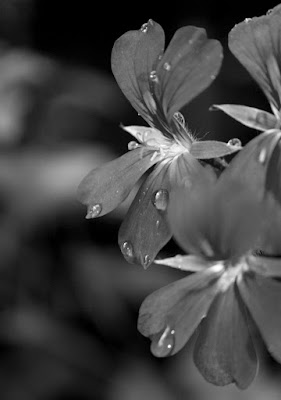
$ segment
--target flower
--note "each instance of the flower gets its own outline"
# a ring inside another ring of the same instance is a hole
[[[205,379],[213,384],[221,386],[234,383],[241,389],[247,388],[256,375],[258,360],[253,340],[249,329],[250,315],[258,328],[269,351],[276,360],[281,362],[281,282],[273,278],[281,277],[281,260],[275,257],[258,257],[252,252],[262,240],[267,240],[269,231],[277,239],[272,223],[276,218],[276,207],[280,214],[279,206],[274,203],[257,200],[255,192],[243,184],[238,178],[232,180],[223,172],[215,185],[197,182],[191,193],[187,197],[184,191],[176,196],[168,211],[172,231],[179,244],[188,254],[155,261],[156,263],[170,266],[189,272],[189,276],[179,280],[149,295],[142,304],[139,312],[138,329],[145,336],[151,339],[151,351],[155,356],[162,357],[178,353],[197,330],[193,356],[195,364]],[[278,220],[278,231],[280,234],[281,216]]]
[[[281,125],[281,76],[280,72],[281,62],[281,49],[279,43],[281,32],[281,5],[278,5],[263,16],[252,18],[247,18],[242,22],[236,25],[229,33],[229,47],[232,52],[240,62],[248,71],[256,81],[266,96],[272,110],[272,114],[262,110],[250,107],[230,104],[220,105],[215,105],[214,108],[221,110],[245,125],[256,129],[262,131],[273,129],[280,129]]]
[[[253,77],[263,91],[267,98],[273,113],[246,106],[229,104],[219,105],[214,105],[213,108],[221,110],[243,124],[247,126],[267,133],[259,135],[255,140],[249,143],[247,153],[241,153],[237,161],[244,163],[244,157],[248,162],[245,178],[251,185],[253,170],[261,170],[261,164],[263,172],[255,173],[264,178],[264,185],[259,187],[266,192],[271,192],[281,203],[281,183],[278,171],[279,171],[281,148],[280,136],[281,128],[281,50],[280,44],[281,26],[281,5],[278,5],[263,16],[252,18],[247,18],[232,29],[229,35],[229,47],[232,52]],[[255,157],[248,158],[248,152],[255,152]]]
[[[221,157],[235,152],[241,148],[240,144],[233,145],[232,141],[225,143],[217,141],[196,141],[187,128],[183,117],[179,110],[210,85],[218,73],[222,59],[222,49],[218,40],[208,39],[204,29],[191,26],[180,28],[175,34],[164,54],[164,31],[158,23],[150,20],[138,30],[130,31],[121,36],[115,43],[112,52],[112,71],[121,89],[138,113],[150,126],[132,126],[124,127],[137,141],[131,141],[128,145],[129,152],[107,164],[90,172],[79,186],[78,193],[80,201],[88,206],[87,218],[94,218],[110,212],[126,198],[134,186],[146,172],[151,171],[142,184],[121,226],[119,233],[119,243],[123,254],[129,262],[140,262],[145,268],[149,265],[159,251],[172,236],[166,221],[166,213],[170,192],[174,186],[183,184],[190,185],[204,169],[197,159],[207,159]]]

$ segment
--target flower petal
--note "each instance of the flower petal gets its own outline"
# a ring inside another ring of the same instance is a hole
[[[207,316],[202,322],[199,329],[199,335],[196,341],[194,352],[194,360],[197,367],[206,380],[216,385],[221,386],[227,385],[233,382],[241,389],[246,389],[255,377],[257,369],[257,356],[248,330],[246,310],[233,284],[225,293],[220,293],[214,301],[209,311]]]
[[[96,215],[92,215],[94,217],[101,216],[111,211],[119,205],[128,195],[136,183],[145,172],[153,165],[157,162],[157,158],[152,158],[153,152],[143,148],[139,148],[128,152],[122,156],[106,164],[93,170],[83,179],[78,188],[78,199],[84,204],[88,205],[89,211],[89,218],[91,217],[91,209],[99,204],[99,213]]]
[[[248,273],[238,282],[239,290],[243,298],[259,329],[269,351],[277,361],[281,362],[281,283],[273,279],[269,278],[253,273]]]
[[[142,304],[139,312],[138,329],[145,337],[151,337],[152,343],[151,347],[154,355],[161,357],[174,354],[180,350],[191,337],[199,323],[205,316],[217,292],[216,282],[222,272],[212,267],[196,273],[158,290],[147,297]],[[167,328],[170,328],[168,344],[163,340],[163,334],[167,333]]]
[[[129,133],[136,138],[139,142],[144,143],[151,147],[155,147],[158,149],[161,144],[165,143],[169,144],[168,140],[166,140],[162,133],[157,129],[143,126],[123,126],[124,130]]]
[[[150,119],[149,110],[143,99],[145,92],[150,93],[149,83],[150,81],[149,77],[151,72],[159,60],[159,56],[163,53],[164,45],[164,32],[160,25],[150,19],[141,29],[127,32],[118,39],[113,46],[111,60],[112,70],[117,82],[124,94],[138,113],[140,113],[149,123]]]
[[[218,141],[194,141],[191,145],[190,154],[197,159],[209,159],[213,158],[222,157],[232,154],[242,149],[242,146],[238,145],[237,146]]]
[[[268,192],[272,194],[279,204],[281,205],[281,174],[280,176],[281,170],[281,131],[278,136],[278,140],[276,140],[276,143],[272,152],[269,160],[267,169],[266,178],[265,188]]]
[[[170,120],[174,113],[179,110],[210,85],[216,76],[220,68],[223,56],[221,44],[217,40],[209,39],[208,40],[205,29],[192,26],[188,26],[179,29],[175,34],[164,54],[156,70],[159,81],[159,88],[155,87],[157,97],[161,96],[161,101],[165,115],[166,114]]]
[[[181,255],[177,255],[177,256],[164,259],[154,260],[154,263],[162,265],[166,265],[171,267],[185,271],[192,272],[197,272],[206,269],[209,265],[209,264],[204,258],[192,255],[187,255],[183,256]]]
[[[273,130],[262,133],[252,140],[235,156],[230,165],[224,172],[221,179],[228,181],[230,179],[239,180],[256,193],[257,200],[264,197],[268,164],[273,150],[280,138],[281,132],[277,130]]]
[[[251,128],[256,129],[263,131],[276,128],[278,124],[277,118],[272,114],[265,111],[250,107],[240,105],[226,104],[221,105],[213,105],[211,110],[220,110],[224,112],[239,122]]]
[[[281,6],[279,5],[274,8],[267,15],[246,20],[236,25],[229,34],[229,45],[230,49],[238,59],[258,83],[268,98],[269,102],[279,111],[281,107],[280,98],[281,93],[280,90],[281,85],[280,78],[280,70],[281,50],[280,46],[281,24]]]
[[[206,258],[210,260],[219,260],[231,257],[236,257],[241,256],[244,252],[249,250],[256,241],[262,221],[263,223],[260,202],[256,201],[255,194],[237,180],[230,179],[225,181],[220,178],[215,185],[210,182],[198,180],[196,184],[193,185],[192,190],[187,192],[183,190],[178,192],[171,201],[171,206],[168,211],[171,228],[173,235],[180,245],[186,252],[198,255]]]
[[[161,248],[170,240],[171,234],[166,219],[166,210],[169,199],[170,183],[168,171],[168,165],[159,164],[144,182],[141,186],[120,228],[118,239],[120,247],[126,259],[130,262],[138,262],[146,268],[151,264]],[[124,252],[124,244],[130,244],[130,251],[127,255],[127,245]]]
[[[252,256],[250,257],[249,258],[249,263],[252,269],[255,271],[259,274],[264,276],[269,277],[281,278],[281,258],[279,257],[273,258],[275,257]]]

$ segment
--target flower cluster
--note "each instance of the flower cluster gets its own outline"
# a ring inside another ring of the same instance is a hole
[[[270,353],[277,361],[281,363],[281,281],[281,207],[281,49],[280,45],[281,25],[281,4],[263,16],[245,20],[234,27],[229,35],[229,48],[258,83],[268,99],[272,113],[247,106],[227,104],[214,106],[247,126],[262,132],[242,149],[239,139],[233,139],[227,143],[216,141],[197,141],[188,128],[179,110],[210,85],[218,73],[222,62],[222,48],[218,41],[208,38],[204,29],[191,26],[178,29],[164,53],[164,33],[160,25],[150,20],[137,31],[127,32],[115,42],[112,52],[112,70],[117,82],[124,94],[148,125],[122,127],[135,138],[128,145],[128,152],[121,157],[89,173],[79,186],[79,198],[88,208],[87,218],[94,218],[110,212],[127,197],[136,183],[145,176],[119,231],[119,243],[122,253],[129,262],[141,263],[146,269],[152,262],[180,269],[189,273],[186,277],[154,292],[145,299],[140,308],[138,327],[140,332],[151,339],[151,351],[157,358],[176,354],[196,331],[197,335],[194,350],[194,362],[207,381],[217,385],[235,384],[242,389],[247,388],[256,375],[258,359],[250,325],[258,329]],[[164,259],[154,259],[172,235],[186,254]],[[237,152],[228,166],[223,157]],[[216,164],[226,168],[218,176]]]

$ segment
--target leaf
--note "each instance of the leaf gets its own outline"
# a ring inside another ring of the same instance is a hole
[[[139,148],[128,152],[122,156],[106,164],[93,170],[83,179],[78,188],[78,199],[84,204],[88,206],[89,210],[94,206],[98,205],[102,206],[100,212],[97,216],[105,215],[114,209],[123,201],[124,201],[136,183],[145,172],[153,165],[157,162],[157,157],[152,159],[153,152],[143,148]]]
[[[242,149],[242,146],[236,145],[238,146],[233,146],[233,145],[218,141],[212,141],[194,141],[191,145],[190,154],[197,159],[209,159],[213,158],[222,157],[232,154]]]
[[[217,75],[221,65],[223,55],[220,43],[216,40],[208,39],[204,29],[192,26],[189,26],[178,29],[168,46],[156,70],[159,81],[159,87],[155,94],[161,101],[165,115],[171,120],[175,112],[180,110],[184,106],[210,85]]]
[[[244,274],[244,277],[238,283],[240,293],[259,329],[269,351],[277,361],[281,362],[281,287],[281,283],[269,278],[253,273]]]
[[[171,234],[166,219],[166,208],[168,205],[170,188],[171,184],[169,179],[169,175],[167,171],[168,165],[159,164],[144,182],[141,186],[119,230],[118,241],[122,251],[124,244],[129,242],[132,247],[132,253],[130,253],[130,257],[126,257],[129,262],[138,262],[146,268],[152,263],[155,257],[163,246],[170,240]],[[158,210],[154,204],[155,196],[159,193],[158,200],[161,202]],[[163,195],[161,201],[161,192]]]
[[[279,5],[270,11],[267,15],[246,20],[236,25],[231,31],[229,35],[229,47],[232,52],[258,83],[266,95],[270,103],[276,110],[280,110],[281,106],[280,100],[281,88],[280,74],[281,50],[280,46],[281,24],[281,6]]]
[[[190,338],[201,321],[205,316],[217,292],[216,282],[221,273],[211,267],[200,272],[191,275],[187,277],[158,290],[147,297],[142,304],[139,312],[138,327],[139,331],[146,337],[151,337],[152,341],[158,340],[159,333],[162,333],[168,327],[174,330],[174,345],[169,354],[172,355],[178,352],[186,343]]]
[[[115,43],[112,50],[111,61],[112,70],[117,82],[124,94],[138,113],[142,115],[147,122],[151,121],[150,112],[146,104],[143,99],[145,92],[150,92],[149,85],[150,80],[149,76],[163,51],[164,47],[164,33],[160,25],[150,19],[145,29],[130,31],[121,36]]]
[[[233,284],[232,284],[225,293],[220,293],[214,301],[209,311],[207,316],[202,322],[199,329],[199,334],[196,341],[194,352],[194,360],[197,367],[205,379],[209,382],[219,386],[227,385],[233,382],[241,389],[246,389],[254,379],[257,369],[257,357],[248,328],[246,311]]]
[[[239,122],[251,128],[256,129],[263,131],[270,130],[268,129],[273,129],[278,126],[278,121],[276,117],[272,114],[265,111],[250,107],[240,105],[224,104],[222,105],[213,105],[211,110],[220,110],[224,112]]]

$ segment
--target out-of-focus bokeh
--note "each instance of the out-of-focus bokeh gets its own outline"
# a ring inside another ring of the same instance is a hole
[[[217,388],[206,383],[192,364],[192,342],[180,354],[168,359],[157,359],[150,355],[149,342],[138,333],[136,326],[139,306],[147,294],[184,275],[156,265],[145,271],[141,267],[127,264],[123,259],[117,246],[117,233],[129,201],[107,216],[96,220],[85,220],[86,209],[76,201],[76,188],[83,176],[91,169],[126,152],[129,135],[120,129],[120,123],[140,125],[144,123],[125,99],[114,80],[110,68],[110,53],[114,41],[127,30],[138,28],[151,17],[164,27],[168,41],[179,27],[189,24],[204,26],[211,37],[221,40],[225,49],[225,60],[218,80],[182,111],[190,128],[198,135],[227,141],[238,136],[244,144],[257,134],[220,113],[207,111],[213,103],[239,103],[267,109],[268,105],[260,90],[227,49],[227,33],[235,24],[247,17],[264,14],[275,2],[251,6],[245,2],[219,5],[213,2],[188,2],[168,4],[150,2],[103,4],[91,1],[0,0],[0,400],[117,400],[240,399],[270,400],[281,399],[281,370],[260,344],[261,365],[259,377],[247,392],[240,392],[235,387]],[[177,247],[171,242],[161,253],[172,253]]]

